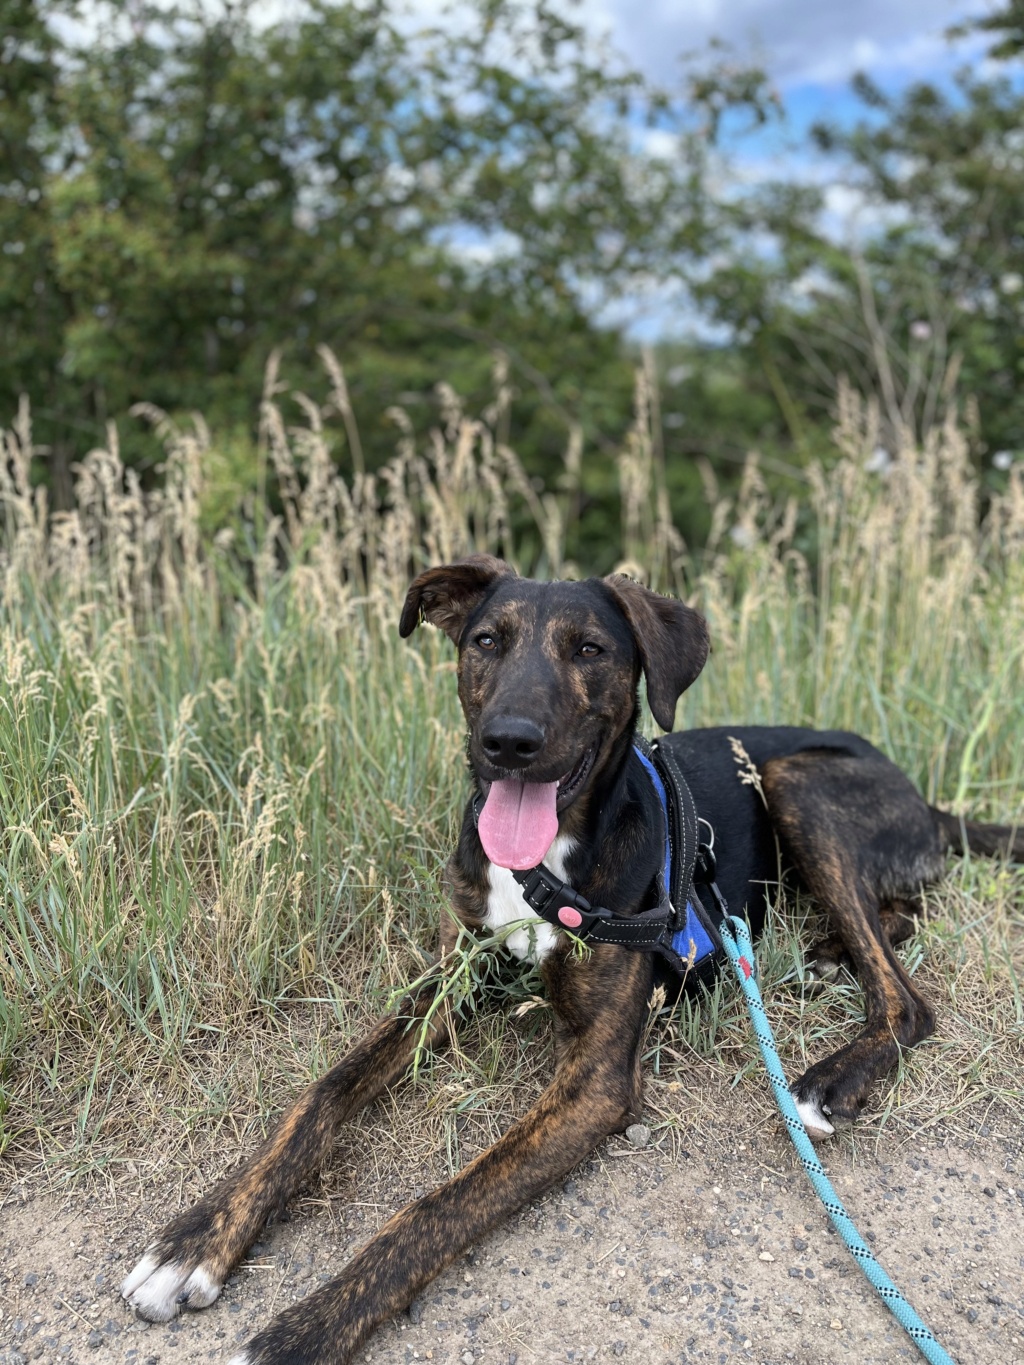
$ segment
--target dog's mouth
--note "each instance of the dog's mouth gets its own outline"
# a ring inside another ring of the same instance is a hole
[[[557,786],[557,811],[562,811],[575,799],[590,773],[594,761],[595,751],[592,747],[585,751],[572,770],[560,780]]]
[[[558,815],[576,798],[588,775],[594,759],[594,750],[587,749],[569,773],[559,780],[551,782],[525,781],[519,778],[504,778],[480,783],[485,789],[485,801],[478,818],[478,833],[486,855],[491,862],[499,866],[517,870],[529,869],[542,862],[558,832]]]

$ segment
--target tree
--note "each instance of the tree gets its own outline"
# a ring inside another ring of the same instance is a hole
[[[988,55],[998,60],[1012,59],[1024,52],[1024,2],[1020,0],[1006,0],[1005,6],[986,15],[978,16],[952,28],[949,32],[950,38],[958,38],[974,32],[990,33],[1001,35],[988,49]]]
[[[60,80],[57,42],[33,0],[0,0],[0,366],[5,417],[11,413],[18,394],[31,391],[44,408],[52,399],[51,384],[38,385],[41,371],[53,374],[61,359],[60,337],[67,318],[67,308],[56,282],[46,210],[49,160],[53,155],[59,122]]]
[[[592,301],[628,289],[637,278],[664,277],[714,245],[699,169],[704,137],[675,106],[592,46],[582,30],[541,3],[490,0],[468,9],[465,28],[407,34],[384,0],[307,0],[288,20],[264,29],[252,23],[252,3],[107,5],[87,43],[58,42],[50,22],[61,6],[22,0],[25,76],[46,88],[21,95],[5,182],[32,184],[36,197],[18,225],[26,267],[11,271],[11,287],[29,302],[9,316],[15,364],[0,356],[0,403],[9,410],[21,389],[33,395],[47,436],[66,460],[82,443],[79,427],[99,424],[142,398],[173,410],[201,409],[219,427],[245,427],[270,350],[285,349],[285,372],[308,383],[316,344],[327,343],[346,360],[353,400],[369,432],[369,459],[378,459],[394,440],[381,415],[400,396],[415,406],[442,376],[478,395],[488,387],[492,350],[504,348],[521,392],[512,436],[538,466],[561,454],[569,421],[611,439],[630,420],[631,366],[618,335],[591,322]],[[666,159],[643,151],[642,130],[651,123],[681,135],[681,153]]]
[[[883,441],[891,446],[904,430],[923,433],[953,397],[967,392],[979,400],[978,454],[995,454],[1000,467],[1024,447],[1024,325],[1024,95],[1011,75],[980,79],[965,69],[951,91],[923,81],[893,99],[864,76],[854,82],[865,112],[853,128],[821,125],[812,131],[813,148],[828,160],[830,183],[843,182],[856,193],[876,227],[853,247],[839,244],[823,225],[824,195],[816,185],[760,184],[721,206],[732,237],[716,268],[696,284],[695,292],[707,314],[730,329],[730,364],[745,371],[747,392],[771,399],[769,410],[761,409],[761,437],[800,453],[821,448],[840,374],[850,377],[859,391],[876,394],[883,418]],[[992,53],[1010,59],[1023,10],[1016,2],[977,26],[1007,34]]]

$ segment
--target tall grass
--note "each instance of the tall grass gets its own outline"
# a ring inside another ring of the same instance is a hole
[[[116,431],[81,463],[71,512],[49,513],[26,405],[7,436],[0,470],[3,558],[0,564],[0,805],[4,827],[0,877],[0,1149],[19,1166],[65,1175],[133,1161],[139,1134],[160,1134],[160,1161],[191,1160],[232,1126],[260,1125],[293,1087],[321,1069],[403,981],[422,970],[438,916],[439,878],[466,790],[451,647],[434,631],[402,644],[394,627],[410,575],[423,565],[485,548],[544,575],[566,575],[582,469],[579,435],[570,435],[560,476],[539,490],[500,439],[510,395],[499,371],[494,405],[476,418],[442,389],[442,421],[424,444],[395,410],[396,455],[380,473],[340,473],[339,449],[346,441],[357,471],[358,438],[340,368],[324,353],[333,391],[326,412],[299,394],[300,425],[286,425],[272,368],[261,408],[260,488],[229,528],[203,533],[204,478],[217,457],[216,442],[198,419],[186,429],[147,409],[167,448],[160,489],[146,493],[119,457]],[[668,515],[647,374],[639,376],[636,421],[620,456],[623,564],[655,585],[690,597],[708,614],[715,648],[708,668],[680,707],[679,725],[772,720],[857,728],[882,744],[934,801],[1012,822],[1024,810],[1024,483],[1019,470],[981,516],[965,438],[952,420],[899,451],[887,478],[868,472],[878,417],[846,389],[839,394],[834,467],[812,471],[805,504],[773,505],[751,457],[737,501],[713,498],[713,536],[699,558],[689,556]],[[994,1095],[1020,1098],[1022,879],[1009,868],[967,864],[935,901],[937,918],[911,949],[916,970],[925,945],[947,1024],[946,1112]],[[659,1075],[713,1052],[739,1075],[753,1063],[738,1008],[721,986],[697,1012],[685,1004],[652,1052]],[[452,1063],[450,1116],[505,1106],[494,1077],[522,1052],[498,1029]],[[841,985],[812,1000],[791,992],[782,1017],[789,1056],[837,1039],[859,1010],[857,992]],[[800,944],[778,923],[766,944],[768,983],[797,977]],[[815,529],[813,566],[793,539],[809,518]],[[920,1072],[917,1097],[934,1114],[934,1101]],[[535,983],[509,987],[527,1006]],[[538,1010],[516,1026],[536,1033]]]

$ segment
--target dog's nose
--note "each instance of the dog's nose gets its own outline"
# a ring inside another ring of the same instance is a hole
[[[541,751],[545,737],[543,729],[527,717],[504,716],[495,718],[486,726],[481,736],[481,744],[486,755],[495,765],[512,769],[524,768],[530,765]]]

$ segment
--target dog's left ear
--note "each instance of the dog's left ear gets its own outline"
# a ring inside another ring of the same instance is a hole
[[[662,596],[621,574],[613,574],[603,580],[628,621],[638,648],[646,681],[649,705],[656,721],[666,732],[673,728],[677,699],[691,685],[703,668],[709,651],[709,636],[706,622],[700,614],[680,601]]]
[[[422,618],[443,629],[457,647],[465,624],[471,613],[482,601],[497,580],[504,577],[516,577],[516,571],[504,561],[488,555],[478,554],[455,563],[431,568],[420,574],[410,586],[400,619],[399,630],[403,638],[410,636]]]

